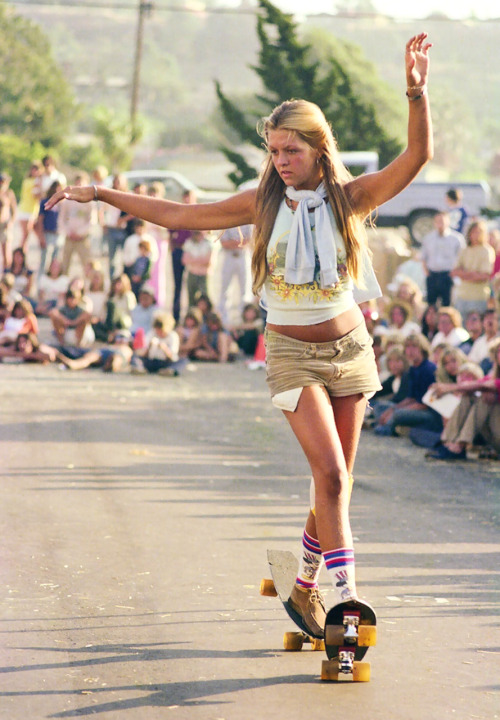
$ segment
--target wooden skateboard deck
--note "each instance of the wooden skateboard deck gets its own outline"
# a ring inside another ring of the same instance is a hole
[[[338,680],[340,675],[351,675],[354,681],[368,681],[370,677],[370,664],[362,661],[369,647],[376,644],[376,616],[372,607],[363,601],[357,600],[348,600],[331,608],[327,615],[325,626],[325,648],[329,660],[323,663],[322,674],[322,680]]]
[[[268,550],[267,555],[272,581],[263,580],[261,584],[261,594],[278,596],[289,616],[301,632],[303,642],[309,642],[314,639],[319,641],[322,649],[321,637],[312,633],[302,620],[301,616],[291,607],[288,601],[298,573],[299,563],[294,554],[288,551]],[[285,649],[300,649],[301,643],[297,633],[286,633],[285,638]],[[296,643],[292,642],[295,635]]]

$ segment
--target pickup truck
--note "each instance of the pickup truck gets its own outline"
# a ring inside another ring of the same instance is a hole
[[[463,204],[470,216],[480,216],[489,205],[491,194],[488,184],[484,182],[456,183],[429,182],[414,181],[400,193],[389,201],[380,206],[374,216],[375,224],[379,227],[393,227],[406,226],[409,231],[412,243],[418,246],[425,234],[433,228],[433,217],[438,211],[446,209],[445,194],[451,188],[460,189],[463,194]]]
[[[427,182],[419,180],[415,180],[399,194],[386,203],[379,207],[372,217],[377,227],[407,227],[413,244],[418,246],[423,236],[433,228],[433,217],[438,211],[446,209],[445,194],[451,188],[460,189],[463,194],[463,204],[470,216],[480,216],[489,205],[491,198],[491,190],[486,182],[470,182],[466,183],[448,182]],[[374,152],[347,152],[341,154],[342,160],[354,175],[376,171],[378,167],[378,155]]]

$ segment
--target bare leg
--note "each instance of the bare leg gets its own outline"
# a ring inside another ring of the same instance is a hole
[[[316,518],[310,513],[306,527],[307,532],[318,539],[323,549],[346,547],[352,547],[352,536],[350,528],[348,509],[349,503],[349,475],[352,471],[367,400],[361,394],[342,398],[330,398],[324,388],[317,386],[303,388],[296,412],[284,412],[309,462],[315,482],[316,504]]]
[[[352,475],[367,402],[363,394],[359,394],[340,398],[330,397],[332,405],[334,417],[346,464],[349,475]],[[316,521],[314,513],[310,510],[306,525],[306,531],[313,537],[317,538]]]

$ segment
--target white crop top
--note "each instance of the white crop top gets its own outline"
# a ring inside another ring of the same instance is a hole
[[[347,271],[345,243],[337,226],[331,208],[327,204],[328,212],[334,233],[337,250],[337,269],[339,280],[333,287],[322,288],[319,281],[320,266],[315,242],[315,264],[314,281],[303,284],[288,284],[284,279],[287,242],[294,214],[284,199],[279,209],[267,249],[268,272],[265,283],[262,303],[267,312],[267,322],[278,325],[312,325],[334,318],[354,306],[356,302],[360,302],[381,296],[381,291],[373,271],[368,253],[364,253],[363,262],[363,289],[358,289]],[[312,230],[314,235],[314,213],[309,213]]]

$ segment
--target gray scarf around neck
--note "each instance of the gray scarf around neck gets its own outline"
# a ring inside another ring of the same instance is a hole
[[[320,266],[320,284],[322,288],[329,288],[335,285],[339,280],[337,269],[337,249],[334,232],[325,200],[327,196],[325,185],[321,183],[315,191],[303,190],[298,191],[291,187],[287,187],[286,196],[291,200],[299,203],[295,211],[289,236],[285,260],[285,282],[292,284],[306,284],[314,281],[315,259],[314,237],[312,232],[309,214],[309,209],[314,209],[314,220],[316,243]]]

